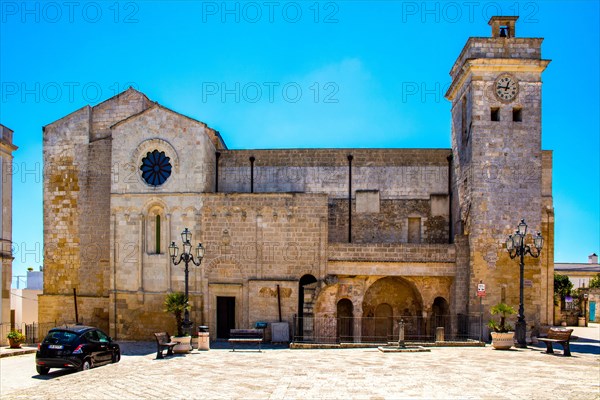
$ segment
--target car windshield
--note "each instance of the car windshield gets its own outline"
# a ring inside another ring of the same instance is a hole
[[[77,334],[67,331],[57,330],[59,331],[50,331],[44,340],[44,343],[55,344],[69,344],[77,338]]]

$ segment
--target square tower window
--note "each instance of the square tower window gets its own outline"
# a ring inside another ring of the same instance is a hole
[[[522,120],[522,109],[520,108],[513,108],[513,121],[516,122],[521,122]]]
[[[500,109],[497,107],[492,107],[490,111],[490,117],[491,121],[500,121]]]

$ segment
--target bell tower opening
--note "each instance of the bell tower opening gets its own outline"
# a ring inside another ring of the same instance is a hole
[[[515,37],[515,27],[518,16],[492,16],[488,23],[492,28],[492,37],[497,38],[511,38]]]

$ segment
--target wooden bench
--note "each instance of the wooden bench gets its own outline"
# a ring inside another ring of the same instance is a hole
[[[235,351],[235,345],[241,343],[258,343],[258,351],[261,352],[261,344],[263,340],[263,329],[230,329],[230,337],[228,340],[232,347],[232,351]]]
[[[173,353],[173,347],[178,343],[170,341],[170,335],[166,332],[162,332],[158,333],[154,333],[157,344],[157,354],[156,359],[164,359],[162,351],[167,348],[167,356],[172,355]]]
[[[570,349],[570,340],[575,340],[578,338],[575,336],[571,336],[573,329],[557,328],[551,327],[548,331],[546,338],[538,338],[538,340],[545,343],[547,348],[546,353],[550,354],[554,354],[553,347],[553,343],[559,343],[563,348],[563,356],[571,356]]]

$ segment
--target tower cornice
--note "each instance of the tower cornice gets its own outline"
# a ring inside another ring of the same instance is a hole
[[[451,101],[455,98],[459,88],[463,85],[467,78],[473,74],[487,72],[515,72],[536,73],[541,74],[552,60],[536,59],[497,58],[476,58],[465,60],[461,69],[457,71],[456,76],[445,95],[446,98]]]

